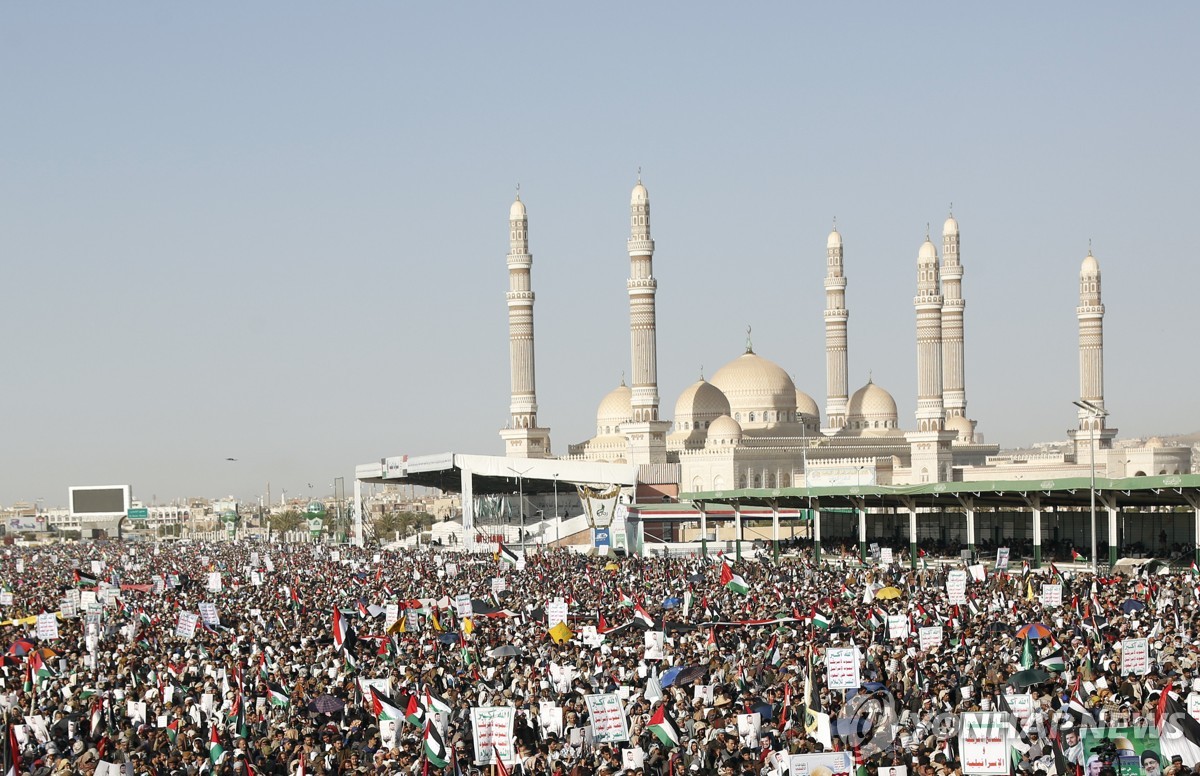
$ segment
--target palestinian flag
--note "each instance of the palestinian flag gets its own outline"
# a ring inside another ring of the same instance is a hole
[[[1076,550],[1072,547],[1071,553],[1072,557],[1072,561],[1077,562],[1087,562],[1087,558],[1081,554]]]
[[[287,708],[290,704],[290,693],[280,684],[266,682],[268,702],[272,705],[281,708]]]
[[[434,692],[431,685],[426,684],[424,693],[425,695],[425,705],[431,712],[451,714],[453,710],[446,700]]]
[[[1045,670],[1060,673],[1066,669],[1063,650],[1061,646],[1053,646],[1050,651],[1041,655],[1039,663]]]
[[[649,730],[659,739],[665,749],[669,750],[678,747],[681,742],[681,731],[668,714],[665,706],[660,705],[651,716],[648,725]]]
[[[7,734],[4,749],[4,760],[5,776],[17,776],[23,772],[22,764],[20,754],[20,746],[16,737],[14,724],[7,724]]]
[[[172,744],[176,744],[179,727],[179,720],[175,719],[169,723],[165,729],[169,739]]]
[[[137,618],[140,624],[148,626],[152,624],[152,621],[149,615],[145,612],[143,608],[139,607],[138,612],[138,616]]]
[[[370,687],[372,712],[380,719],[398,721],[404,717],[404,714],[394,700],[373,687]]]
[[[81,587],[93,587],[97,586],[99,581],[97,577],[78,570],[73,571],[73,581],[76,586]]]
[[[208,749],[211,762],[214,766],[219,765],[223,758],[225,753],[224,749],[220,744],[219,738],[216,726],[214,723],[210,728],[210,736]]]
[[[1194,559],[1189,567],[1190,572],[1193,577],[1200,576],[1200,567],[1198,567],[1197,563]]]
[[[721,585],[727,589],[741,595],[747,595],[749,591],[749,586],[742,576],[732,573],[732,569],[728,563],[723,562],[719,580]]]
[[[782,664],[783,660],[782,656],[776,642],[776,637],[772,635],[772,639],[767,648],[767,663],[772,666],[776,667]]]
[[[830,621],[828,616],[813,606],[811,613],[811,626],[816,629],[828,630],[830,626]]]
[[[630,607],[634,606],[634,601],[619,588],[617,589],[618,595],[618,606],[623,607]]]
[[[430,721],[425,724],[424,739],[424,751],[428,762],[437,768],[445,768],[449,761],[449,753],[441,735],[434,723]]]
[[[405,712],[405,718],[410,724],[420,727],[425,723],[426,711],[417,694],[413,693],[409,698]]]
[[[40,682],[57,674],[48,664],[46,664],[39,651],[34,651],[30,654],[29,661],[30,667],[34,674],[36,682]]]
[[[332,633],[335,650],[340,650],[344,647],[347,636],[347,630],[340,611],[336,605],[333,607],[332,620]]]
[[[515,566],[519,558],[518,553],[506,546],[502,543],[498,543],[498,549],[496,555],[496,559]]]
[[[655,629],[655,623],[653,618],[639,605],[634,605],[634,613],[633,624],[640,627],[650,630]]]
[[[739,665],[737,679],[736,683],[739,693],[744,694],[749,692],[749,685],[745,678],[743,669]]]

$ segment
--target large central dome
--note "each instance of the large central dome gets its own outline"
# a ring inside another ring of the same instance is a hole
[[[749,351],[716,371],[710,382],[719,389],[728,400],[733,419],[745,428],[763,424],[794,421],[796,409],[796,389],[793,381],[786,371],[774,363]]]

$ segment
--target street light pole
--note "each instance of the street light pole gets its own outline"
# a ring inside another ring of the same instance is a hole
[[[558,500],[557,481],[558,473],[553,473],[554,483],[554,511],[556,534],[556,538],[555,542],[556,548],[560,538],[560,527],[561,517],[558,512]]]
[[[509,470],[517,475],[519,492],[520,537],[521,558],[525,557],[525,521],[523,491],[523,476],[534,468],[530,467],[522,471],[520,471],[508,466]]]
[[[1098,572],[1096,510],[1095,459],[1096,437],[1096,420],[1108,415],[1107,411],[1091,402],[1082,399],[1072,403],[1087,413],[1090,420],[1089,425],[1090,479],[1090,513],[1091,553],[1093,573]],[[1115,554],[1116,537],[1110,535],[1109,539],[1110,549],[1110,558]]]

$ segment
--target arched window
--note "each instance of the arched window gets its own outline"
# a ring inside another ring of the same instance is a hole
[[[754,412],[750,412],[748,416],[748,420],[751,422],[755,422],[755,414]]]

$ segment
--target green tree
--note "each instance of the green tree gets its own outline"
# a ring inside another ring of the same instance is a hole
[[[307,520],[305,515],[295,510],[289,510],[279,514],[274,514],[270,516],[269,521],[270,528],[272,532],[280,532],[300,530],[307,527]]]

